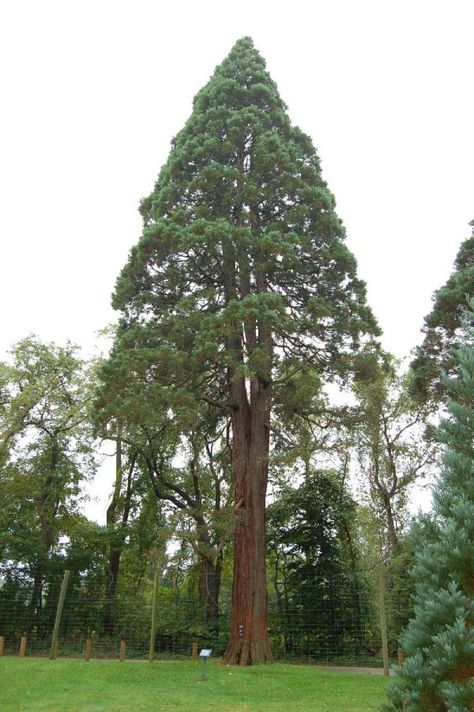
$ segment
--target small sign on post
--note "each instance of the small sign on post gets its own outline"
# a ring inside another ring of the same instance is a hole
[[[211,656],[212,650],[210,649],[202,649],[199,654],[200,662],[200,680],[205,682],[206,678],[206,660]]]

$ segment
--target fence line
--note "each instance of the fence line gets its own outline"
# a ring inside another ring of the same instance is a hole
[[[158,574],[138,591],[119,589],[114,601],[91,588],[87,581],[82,581],[79,574],[72,572],[70,585],[65,575],[62,586],[46,591],[41,610],[31,610],[32,588],[27,584],[16,588],[14,595],[5,584],[0,590],[0,651],[10,655],[25,654],[91,658],[140,659],[195,657],[199,647],[211,647],[218,657],[225,651],[230,628],[231,598],[229,590],[221,593],[218,619],[206,621],[205,608],[194,592],[186,594],[178,588],[159,586]],[[269,596],[269,632],[275,659],[302,662],[388,666],[388,657],[396,659],[399,653],[399,636],[410,615],[410,586],[383,586],[383,576],[377,580],[373,572],[363,572],[358,581],[356,576],[348,583],[322,577],[311,582],[312,597],[297,594],[282,587]]]

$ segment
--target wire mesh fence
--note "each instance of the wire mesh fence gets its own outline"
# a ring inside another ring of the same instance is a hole
[[[154,587],[151,579],[134,589],[119,588],[114,595],[106,595],[73,572],[70,582],[58,581],[43,590],[40,605],[32,606],[32,600],[38,602],[31,585],[27,582],[20,586],[3,585],[0,591],[0,646],[5,654],[119,659],[182,658],[196,655],[199,647],[212,648],[216,657],[224,653],[228,642],[231,618],[231,599],[229,591],[222,591],[217,614],[210,620],[205,604],[196,593],[167,585]],[[268,628],[275,660],[327,664],[383,666],[383,621],[387,630],[386,649],[391,658],[397,657],[399,636],[411,613],[410,586],[388,580],[384,582],[384,604],[381,608],[377,579],[372,572],[363,572],[343,581],[324,578],[313,580],[309,590],[303,586],[301,592],[287,591],[284,586],[275,588],[269,595]]]

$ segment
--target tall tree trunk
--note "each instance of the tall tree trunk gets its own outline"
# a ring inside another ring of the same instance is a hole
[[[272,337],[270,324],[262,317],[249,315],[243,325],[238,321],[231,322],[226,347],[231,359],[227,377],[232,426],[232,468],[235,506],[238,514],[234,539],[234,553],[231,630],[229,643],[224,658],[224,663],[246,665],[267,662],[273,660],[267,626],[266,533],[266,494],[268,478],[269,433],[271,402]],[[239,296],[242,300],[250,294],[250,263],[247,255],[237,248],[237,255],[225,240],[223,244],[225,298],[227,304]],[[246,381],[239,368],[244,364],[244,345],[249,358],[257,348],[260,353],[260,366],[257,374],[250,380],[250,391],[248,395]],[[255,258],[255,284],[258,295],[269,291],[258,254]],[[236,294],[236,260],[238,265],[240,295]],[[252,229],[255,229],[255,215],[251,214]]]
[[[210,532],[203,513],[201,488],[198,463],[199,457],[197,444],[193,434],[191,438],[193,453],[190,463],[190,471],[193,479],[194,499],[194,516],[198,541],[198,555],[200,559],[200,573],[198,587],[199,597],[204,604],[205,618],[211,629],[218,631],[219,621],[219,595],[223,555],[221,550],[212,544]],[[220,508],[219,496],[216,496],[216,511]]]
[[[128,467],[126,491],[121,502],[121,491],[123,475],[122,458],[121,427],[120,426],[116,443],[116,466],[114,490],[111,502],[107,510],[107,527],[112,530],[109,550],[107,580],[105,594],[105,607],[103,621],[103,631],[109,635],[113,634],[116,625],[114,613],[114,606],[116,597],[121,558],[125,537],[125,529],[128,519],[131,505],[132,489],[132,476],[136,457],[132,457]],[[115,532],[111,529],[117,524],[120,515],[120,531]],[[118,511],[122,504],[121,512]]]
[[[114,604],[116,597],[117,588],[120,565],[121,549],[111,547],[109,552],[108,565],[108,575],[105,596],[105,608],[103,622],[103,628],[105,634],[112,635],[115,628]]]
[[[39,618],[43,607],[43,594],[44,582],[50,551],[54,541],[53,524],[53,520],[56,513],[56,509],[54,493],[54,476],[56,471],[58,460],[58,448],[56,440],[53,435],[51,447],[51,458],[50,469],[44,481],[40,502],[39,523],[39,532],[40,548],[34,569],[33,578],[33,590],[31,602],[31,608],[33,615],[33,626]]]
[[[224,663],[245,665],[267,662],[273,660],[267,626],[267,612],[268,608],[266,570],[266,520],[265,503],[268,473],[269,433],[269,396],[260,394],[253,401],[249,428],[239,408],[235,411],[233,421],[233,470],[236,503],[239,511],[235,535],[232,604],[232,618],[230,640],[224,658]]]
[[[122,455],[121,428],[119,424],[118,429],[118,436],[116,440],[115,474],[114,489],[111,501],[107,509],[106,518],[107,527],[111,533],[109,549],[107,577],[105,595],[105,606],[103,622],[103,629],[105,633],[112,634],[115,626],[115,622],[113,614],[113,608],[116,594],[118,577],[120,564],[121,551],[117,541],[117,533],[113,531],[116,522],[119,503],[122,479]]]
[[[35,566],[33,574],[33,589],[30,607],[32,612],[32,625],[34,625],[40,614],[42,609],[43,583],[44,574],[43,573],[43,568],[41,562],[38,560]]]
[[[208,558],[203,558],[199,583],[199,594],[202,601],[204,601],[205,611],[205,619],[212,631],[217,632],[219,628],[219,596],[221,580],[222,560],[222,552],[220,552],[214,562]]]
[[[398,547],[398,537],[396,529],[395,522],[393,514],[392,505],[390,498],[388,494],[385,495],[384,502],[385,507],[387,524],[388,542],[392,556],[396,551]]]

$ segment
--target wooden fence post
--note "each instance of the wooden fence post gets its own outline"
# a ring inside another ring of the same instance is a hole
[[[153,662],[155,653],[156,629],[157,608],[160,572],[158,566],[155,570],[154,580],[153,597],[152,611],[151,628],[150,635],[149,658],[149,662]]]
[[[193,660],[196,660],[198,657],[198,641],[197,643],[196,641],[192,643],[192,654],[191,656]]]
[[[378,568],[378,588],[379,610],[382,645],[382,652],[384,673],[385,677],[389,675],[389,660],[388,647],[387,624],[385,601],[385,590],[383,568],[383,563],[381,563]]]
[[[85,646],[84,655],[85,661],[89,661],[91,657],[92,647],[92,641],[89,637],[85,642]]]
[[[119,656],[119,662],[124,662],[125,656],[126,645],[124,640],[123,639],[120,641]]]
[[[58,647],[58,641],[59,631],[63,609],[66,592],[70,574],[70,570],[65,570],[61,587],[59,599],[57,607],[50,652],[50,659],[54,659],[57,657]]]
[[[26,648],[27,640],[26,635],[23,635],[20,640],[19,650],[18,655],[20,657],[24,657]]]
[[[4,652],[4,637],[2,636],[0,636],[0,657],[2,657]]]
[[[50,653],[50,659],[56,659],[58,655],[59,643],[59,641],[57,637],[56,639],[54,639],[52,647],[53,647],[52,652],[52,656]]]

